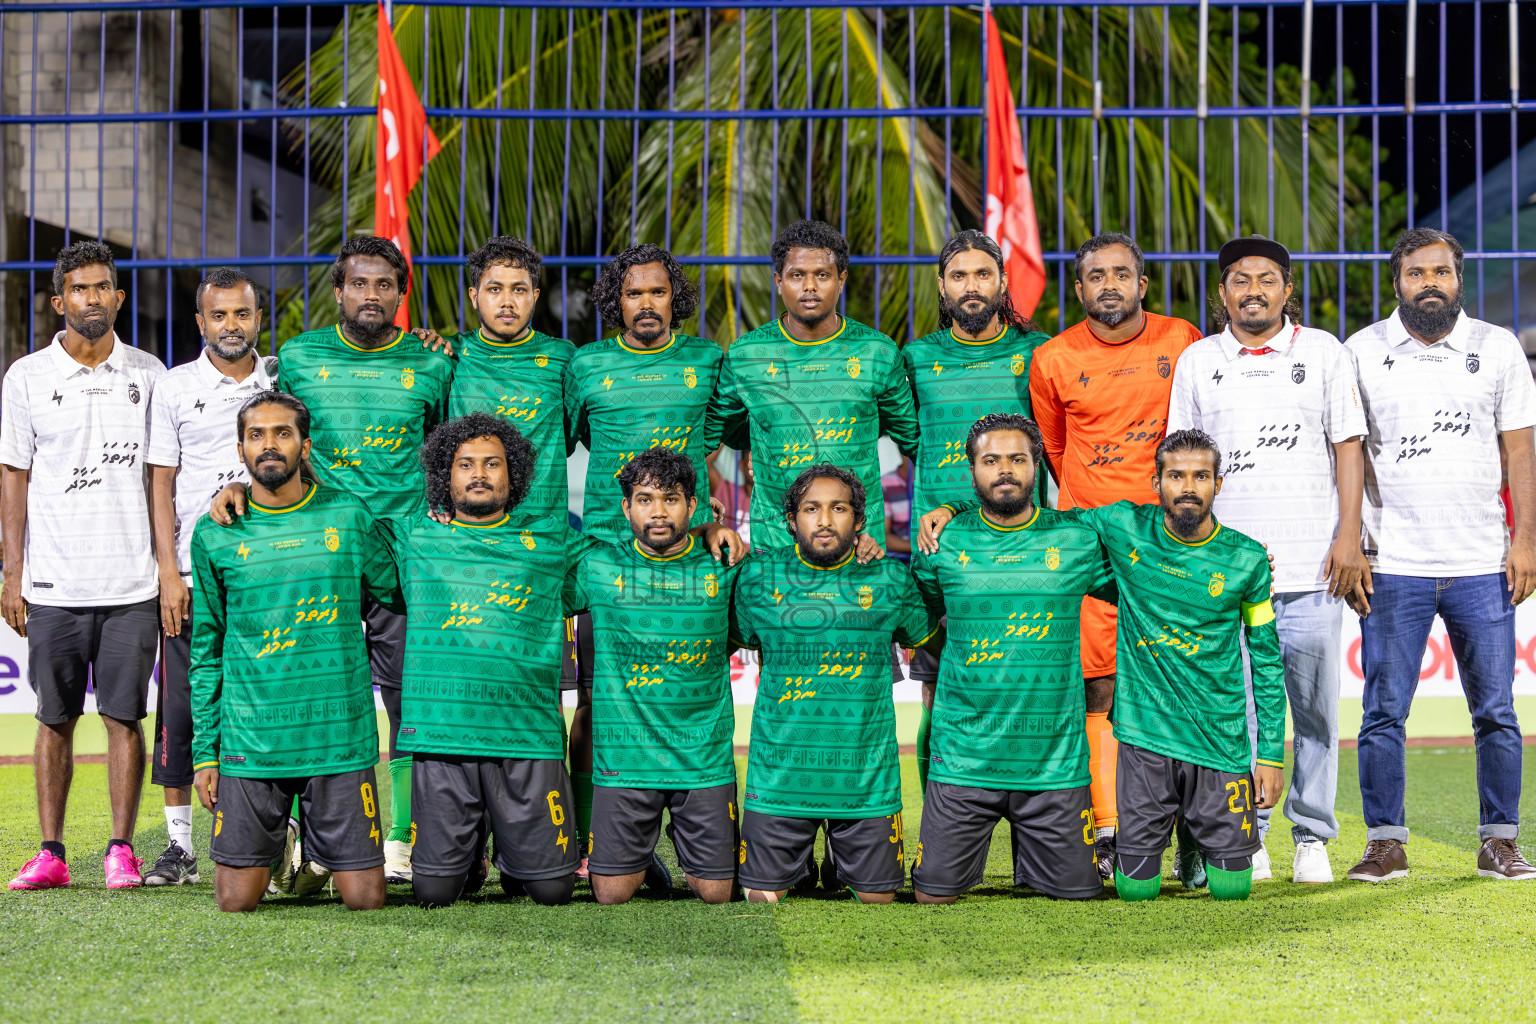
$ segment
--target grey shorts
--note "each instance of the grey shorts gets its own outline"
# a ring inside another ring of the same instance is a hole
[[[901,813],[866,819],[832,820],[784,817],[747,810],[743,813],[739,881],[744,888],[775,891],[789,889],[811,873],[816,832],[824,823],[827,828],[827,840],[839,881],[858,892],[890,892],[899,889],[905,881],[905,868]]]
[[[957,896],[981,883],[993,832],[1000,819],[1010,822],[1015,883],[1059,898],[1080,899],[1099,895],[1104,890],[1095,860],[1092,802],[1088,786],[1052,791],[1001,791],[956,785],[930,780],[925,796],[920,832],[921,839],[912,870],[913,887],[932,896]]]
[[[646,870],[658,840],[663,810],[670,812],[669,836],[673,841],[680,867],[688,874],[703,880],[728,880],[735,877],[738,841],[736,784],[732,782],[708,788],[689,790],[655,790],[594,786],[589,871],[604,875],[626,875]]]
[[[99,714],[122,721],[139,721],[145,717],[148,688],[158,652],[160,636],[159,598],[128,605],[78,608],[31,604],[27,605],[28,678],[37,698],[36,720],[49,725],[65,724],[82,716],[88,682],[94,693]]]
[[[191,751],[193,736],[189,677],[191,622],[190,616],[183,621],[180,633],[174,637],[162,635],[159,667],[157,672],[156,721],[151,760],[151,783],[163,787],[190,787],[194,781]]]
[[[412,868],[416,873],[449,878],[469,870],[487,834],[494,837],[494,864],[503,875],[522,881],[556,879],[576,872],[580,850],[568,773],[562,759],[477,759],[416,754],[412,758]]]
[[[1206,860],[1250,858],[1261,846],[1255,805],[1252,772],[1226,773],[1157,754],[1122,741],[1119,746],[1116,782],[1116,793],[1119,817],[1116,841],[1117,857],[1160,857],[1167,846],[1177,816],[1183,818]]]
[[[269,867],[280,858],[284,848],[287,824],[294,796],[299,796],[300,832],[306,858],[334,871],[363,870],[383,866],[383,857],[375,771],[372,767],[339,774],[293,778],[255,779],[224,775],[220,776],[210,856],[218,864],[236,868]]]
[[[911,650],[910,671],[912,679],[921,683],[936,683],[939,670],[939,658],[923,649],[919,648]]]
[[[562,661],[561,690],[573,690],[580,686],[590,689],[592,684],[595,655],[591,617],[586,612],[566,619],[566,638]]]

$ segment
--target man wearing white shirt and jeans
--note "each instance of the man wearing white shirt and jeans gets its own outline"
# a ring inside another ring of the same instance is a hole
[[[159,573],[162,643],[151,776],[152,784],[164,787],[169,843],[153,867],[143,875],[147,887],[200,881],[191,832],[191,788],[193,784],[191,699],[189,682],[191,585],[190,547],[193,530],[212,498],[226,484],[248,478],[237,452],[236,414],[253,395],[272,388],[277,359],[255,354],[262,319],[254,283],[244,272],[226,267],[211,270],[196,289],[197,322],[206,346],[196,360],[173,368],[156,387],[152,401],[148,459],[150,465],[152,516]]]
[[[1375,578],[1368,613],[1362,610],[1363,717],[1359,739],[1359,775],[1368,842],[1363,856],[1348,878],[1374,882],[1406,876],[1405,728],[1425,646],[1436,614],[1444,620],[1474,725],[1480,807],[1478,875],[1504,879],[1536,878],[1517,845],[1523,747],[1512,696],[1516,649],[1514,608],[1536,588],[1536,453],[1533,449],[1536,391],[1524,352],[1510,331],[1466,316],[1461,307],[1463,250],[1449,233],[1416,227],[1400,235],[1389,261],[1399,305],[1392,316],[1355,334],[1345,345],[1356,365],[1367,420],[1365,548]],[[1515,530],[1507,531],[1501,499],[1501,444],[1506,456]]]
[[[53,274],[53,307],[67,325],[48,346],[15,362],[6,373],[0,399],[0,515],[4,538],[4,583],[0,603],[6,622],[29,641],[29,679],[38,701],[35,770],[42,848],[10,883],[10,889],[45,889],[70,884],[62,835],[73,764],[73,736],[90,682],[108,736],[107,760],[112,829],[103,865],[108,888],[131,888],[143,882],[131,845],[143,778],[144,741],[141,723],[158,640],[157,578],[145,484],[148,413],[153,390],[167,369],[156,357],[121,343],[112,328],[123,299],[110,250],[96,241],[81,241],[61,250]]]
[[[1221,522],[1266,544],[1274,558],[1274,606],[1294,727],[1294,765],[1283,813],[1293,822],[1294,882],[1332,882],[1333,876],[1326,843],[1339,835],[1334,803],[1337,779],[1339,670],[1343,595],[1356,591],[1367,568],[1360,545],[1365,420],[1350,358],[1334,335],[1299,325],[1287,249],[1270,239],[1254,236],[1228,241],[1219,252],[1222,333],[1196,342],[1181,355],[1175,370],[1168,430],[1203,429],[1223,448],[1226,473],[1213,509]],[[1254,879],[1270,876],[1268,854],[1255,858]],[[1268,833],[1269,811],[1259,811],[1260,835]]]

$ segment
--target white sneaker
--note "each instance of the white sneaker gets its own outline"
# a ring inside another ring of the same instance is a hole
[[[1296,844],[1293,871],[1293,882],[1313,884],[1332,883],[1334,879],[1326,843],[1313,839]]]
[[[384,866],[386,884],[409,884],[412,879],[411,855],[412,849],[411,844],[403,841],[386,841],[384,845],[385,864]]]
[[[1251,877],[1254,882],[1273,878],[1271,860],[1266,848],[1261,846],[1252,859],[1252,873]]]

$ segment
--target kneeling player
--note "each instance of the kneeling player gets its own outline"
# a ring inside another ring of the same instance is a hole
[[[1094,854],[1094,826],[1078,645],[1078,620],[1084,595],[1114,602],[1113,575],[1096,533],[1072,514],[1037,508],[1032,499],[1044,444],[1035,422],[1019,414],[990,414],[972,425],[965,445],[980,509],[963,513],[947,526],[943,551],[915,556],[913,573],[933,616],[948,614],[948,637],[933,701],[930,760],[919,847],[911,874],[919,903],[950,903],[981,882],[993,831],[1000,818],[1011,825],[1015,883],[1061,898],[1088,898],[1104,891]]]
[[[821,464],[803,472],[784,496],[784,513],[795,545],[754,555],[739,571],[733,604],[733,636],[740,645],[759,648],[763,659],[754,711],[744,803],[739,878],[750,901],[776,902],[811,872],[815,833],[825,819],[829,852],[839,880],[863,902],[889,903],[905,878],[899,766],[889,669],[891,642],[910,647],[941,642],[907,567],[891,559],[862,564],[855,559],[854,541],[864,527],[865,493],[859,477],[839,467]]]
[[[736,782],[728,644],[730,602],[737,570],[717,561],[688,529],[696,507],[697,471],[687,457],[669,448],[643,450],[618,473],[623,511],[634,536],[626,545],[603,544],[586,552],[576,578],[577,604],[590,610],[596,658],[593,682],[593,783],[590,868],[594,896],[601,905],[629,900],[645,880],[659,836],[663,809],[670,813],[669,833],[690,888],[709,904],[729,901],[734,883],[737,841]]]
[[[535,456],[531,444],[503,418],[475,412],[436,427],[421,450],[429,508],[452,516],[445,524],[424,514],[396,523],[394,548],[408,614],[399,748],[412,753],[413,884],[417,900],[428,906],[448,906],[482,877],[487,829],[494,840],[494,861],[508,894],[526,894],[540,904],[561,904],[571,899],[579,858],[558,702],[567,610],[562,595],[570,568],[589,541],[569,529],[563,515],[513,512],[528,493]]]
[[[344,490],[315,484],[299,472],[310,451],[308,408],[291,395],[267,391],[247,401],[237,416],[240,455],[251,477],[246,514],[227,528],[203,518],[192,540],[194,613],[190,671],[194,725],[194,765],[199,799],[216,816],[210,854],[217,865],[216,897],[221,911],[253,911],[268,887],[270,865],[282,855],[291,805],[297,796],[306,856],[331,872],[338,892],[349,909],[377,909],[384,904],[385,888],[374,769],[378,756],[378,739],[367,651],[358,625],[364,591],[383,602],[396,596],[396,578],[385,541],[363,505]]]
[[[1213,897],[1245,900],[1251,887],[1252,858],[1261,845],[1254,810],[1276,806],[1282,794],[1285,693],[1281,657],[1270,599],[1271,573],[1263,545],[1218,523],[1210,512],[1221,483],[1221,454],[1212,438],[1198,430],[1170,433],[1158,446],[1153,484],[1160,506],[1119,502],[1077,514],[1094,526],[1109,553],[1119,591],[1118,675],[1112,719],[1120,744],[1117,772],[1118,833],[1116,887],[1121,900],[1147,900],[1160,894],[1162,855],[1175,824],[1194,841],[1183,846],[1177,873],[1187,886],[1195,886],[1202,857]],[[1258,731],[1256,765],[1249,742],[1240,632],[1250,657]]]

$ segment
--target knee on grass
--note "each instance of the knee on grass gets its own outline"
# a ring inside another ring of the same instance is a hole
[[[1217,866],[1218,862],[1208,861],[1206,866],[1209,890],[1215,900],[1246,900],[1250,893],[1252,881],[1252,871],[1251,860],[1244,858],[1249,863],[1237,870],[1230,869],[1236,862],[1232,861],[1222,862],[1228,864],[1227,868]]]
[[[554,879],[534,880],[525,881],[513,879],[503,874],[502,881],[504,890],[510,895],[525,894],[536,903],[547,906],[563,905],[570,902],[574,892],[575,882],[574,873]]]
[[[690,875],[686,875],[687,884],[702,901],[707,904],[723,904],[730,901],[735,882],[731,879],[700,879]]]
[[[1115,884],[1118,897],[1125,902],[1140,902],[1154,899],[1159,895],[1161,887],[1161,856],[1138,857],[1122,854],[1115,870]]]
[[[434,876],[415,871],[412,880],[415,899],[420,906],[429,909],[445,907],[457,901],[461,894],[468,877],[468,871],[451,876]]]

